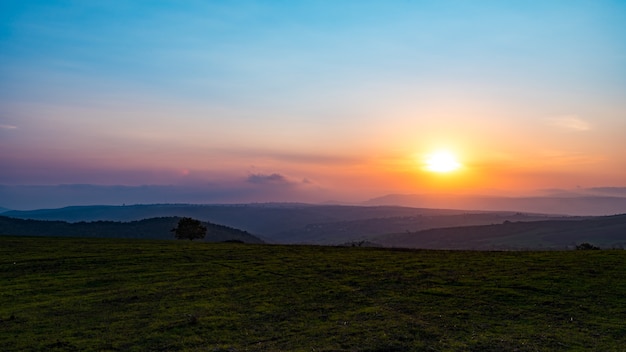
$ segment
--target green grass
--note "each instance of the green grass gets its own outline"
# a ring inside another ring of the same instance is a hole
[[[192,243],[181,241],[161,241],[0,237],[0,351],[434,351],[623,351],[626,339],[626,251],[500,252],[441,251],[404,251],[387,249]]]

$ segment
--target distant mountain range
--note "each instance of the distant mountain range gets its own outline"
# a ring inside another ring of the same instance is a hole
[[[81,237],[106,238],[160,239],[175,239],[171,230],[176,227],[180,218],[176,217],[160,217],[128,222],[103,221],[70,223],[63,221],[54,221],[17,219],[4,216],[0,216],[0,235],[29,236]],[[204,224],[207,228],[207,234],[203,241],[212,242],[237,241],[248,243],[264,243],[261,239],[247,232],[221,225],[205,222]]]
[[[250,188],[246,195],[232,190],[212,187],[208,185],[139,185],[135,186],[78,184],[63,184],[59,185],[0,185],[0,206],[5,208],[27,210],[68,206],[102,204],[110,205],[170,203],[181,204],[230,204],[236,202],[250,203],[260,199],[275,199],[261,196]],[[501,193],[497,196],[476,195],[416,194],[405,194],[387,195],[369,200],[364,203],[347,203],[339,201],[332,204],[377,206],[386,205],[425,208],[528,212],[535,213],[574,215],[612,215],[626,212],[626,187],[600,187],[584,188],[580,187],[573,189],[547,189],[535,191],[534,196],[514,196],[510,193]],[[317,204],[331,205],[330,202],[320,204],[321,200],[316,200]],[[293,196],[293,199],[306,199]],[[259,181],[254,178],[250,181]]]
[[[468,209],[488,211],[509,211],[586,216],[612,215],[626,213],[626,198],[622,195],[623,188],[599,188],[595,190],[596,194],[582,194],[560,191],[547,196],[527,197],[513,197],[466,195],[412,195],[396,194],[375,198],[365,202],[364,205],[376,206],[387,205],[449,209]],[[609,193],[614,195],[601,195],[600,191]]]

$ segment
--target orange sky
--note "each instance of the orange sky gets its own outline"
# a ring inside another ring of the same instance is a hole
[[[468,193],[529,194],[544,189],[569,189],[626,185],[626,4],[612,1],[554,1],[543,5],[446,1],[425,4],[408,2],[270,3],[250,1],[237,5],[162,3],[157,5],[110,2],[64,6],[38,1],[1,5],[0,47],[0,185],[77,184],[118,185],[188,185],[243,191],[266,187],[267,191],[249,196],[251,200],[325,201],[330,199],[356,201],[390,193]],[[445,175],[425,171],[423,161],[427,154],[444,148],[454,154],[463,167]]]

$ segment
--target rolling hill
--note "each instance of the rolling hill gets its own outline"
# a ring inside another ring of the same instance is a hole
[[[51,220],[75,222],[84,221],[133,221],[157,217],[186,216],[213,223],[217,223],[244,230],[259,236],[268,242],[291,244],[340,244],[353,241],[361,241],[374,236],[397,232],[416,231],[432,228],[500,223],[504,221],[527,221],[551,219],[568,219],[564,217],[550,217],[539,214],[525,214],[514,212],[470,212],[462,210],[429,209],[391,206],[348,206],[269,203],[265,204],[218,205],[159,204],[153,205],[111,206],[83,206],[27,211],[11,211],[2,215],[25,219]]]
[[[176,217],[160,217],[128,222],[103,221],[70,223],[62,221],[29,220],[12,218],[0,215],[0,235],[27,236],[81,237],[100,238],[162,239],[174,239],[171,229],[176,227],[180,218]],[[204,241],[208,242],[239,241],[247,243],[264,243],[261,239],[245,231],[217,224],[205,222],[204,224],[207,228],[207,234]]]
[[[525,222],[512,222],[507,220],[499,224],[431,229],[413,232],[390,234],[376,237],[369,240],[389,247],[397,247],[435,249],[473,249],[482,250],[505,249],[563,249],[574,248],[576,244],[587,242],[603,248],[626,248],[626,214],[621,215],[587,218],[576,220],[552,220]]]
[[[533,249],[567,249],[585,241],[604,248],[623,248],[626,244],[626,215],[595,217],[552,217],[544,215],[507,212],[465,212],[461,211],[396,207],[319,206],[300,204],[257,204],[253,205],[156,205],[75,207],[25,212],[10,211],[0,216],[0,234],[19,235],[164,239],[172,239],[171,229],[176,226],[179,216],[189,216],[205,221],[209,231],[206,241],[238,240],[251,243],[267,242],[271,243],[333,245],[356,243],[367,243],[389,247],[442,249],[508,250]],[[95,220],[71,222],[56,220],[29,220],[5,217],[9,214],[33,218],[101,219],[128,219],[148,217],[140,220]]]

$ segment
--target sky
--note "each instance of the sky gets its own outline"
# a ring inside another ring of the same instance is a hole
[[[127,189],[152,189],[154,202],[174,200],[172,188],[198,194],[194,202],[289,201],[357,201],[387,194],[531,194],[543,190],[626,186],[626,1],[574,1],[418,1],[399,0],[381,1],[55,1],[7,0],[0,2],[0,186],[20,186],[95,185]],[[434,153],[446,151],[460,167],[450,172],[435,172],[427,164]]]

